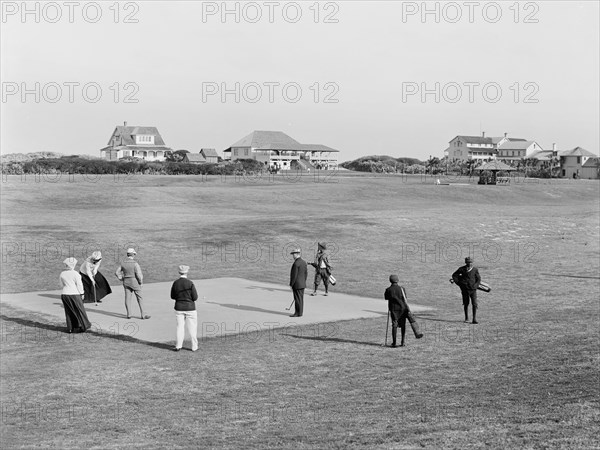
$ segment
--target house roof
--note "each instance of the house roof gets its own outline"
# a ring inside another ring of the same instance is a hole
[[[202,154],[198,153],[199,154],[193,153],[188,153],[184,156],[184,160],[186,160],[186,159],[191,162],[206,162],[206,159]]]
[[[149,145],[145,146],[137,145],[122,145],[114,147],[110,145],[103,148],[99,151],[115,151],[124,150],[147,151],[172,151],[172,149],[168,147],[164,146]]]
[[[581,166],[584,167],[597,167],[597,166],[600,162],[600,158],[598,157],[591,157]]]
[[[108,145],[111,145],[113,141],[113,137],[121,138],[119,143],[123,145],[130,145],[135,144],[134,136],[139,135],[153,135],[155,145],[166,145],[156,127],[123,126],[117,126],[114,131],[109,140]]]
[[[568,156],[583,156],[594,157],[598,156],[580,147],[573,148],[575,149],[562,151],[559,152],[559,156],[565,157]]]
[[[499,147],[499,149],[504,150],[525,150],[529,148],[530,146],[534,144],[534,141],[520,140],[509,140],[502,143]]]
[[[499,161],[492,161],[483,164],[475,169],[476,170],[485,171],[483,170],[500,171],[511,171],[516,170],[516,169],[505,164]]]
[[[201,152],[205,157],[218,157],[218,155],[217,151],[213,148],[203,148],[202,147]]]
[[[492,139],[493,138],[488,137],[476,136],[468,136],[458,135],[449,142],[456,140],[454,139],[459,138],[470,144],[492,144],[494,143]]]
[[[276,131],[254,131],[240,140],[230,146],[226,151],[230,151],[232,147],[250,147],[256,150],[276,150],[299,151],[320,151],[337,152],[339,151],[320,144],[302,144],[282,132]]]

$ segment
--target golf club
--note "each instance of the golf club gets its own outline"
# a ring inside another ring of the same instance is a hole
[[[295,301],[296,300],[293,300],[289,307],[286,308],[286,310],[290,310]]]

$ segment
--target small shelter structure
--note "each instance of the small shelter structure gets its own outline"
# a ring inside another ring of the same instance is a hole
[[[515,171],[517,169],[502,162],[496,160],[485,163],[474,169],[480,172],[480,176],[478,184],[490,184],[494,185],[499,184],[510,184],[510,177],[505,175],[503,176],[499,176],[503,171],[507,173],[511,171]]]

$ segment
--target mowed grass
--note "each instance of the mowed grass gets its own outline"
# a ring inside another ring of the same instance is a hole
[[[598,448],[599,423],[599,183],[558,181],[497,187],[476,185],[434,186],[431,179],[364,176],[261,180],[142,176],[127,181],[104,178],[95,183],[60,180],[56,183],[9,177],[2,185],[2,293],[55,289],[63,258],[73,255],[80,259],[95,247],[103,249],[103,271],[109,279],[127,244],[135,244],[147,282],[172,280],[178,263],[190,264],[194,278],[233,276],[287,284],[290,246],[300,246],[310,260],[318,241],[328,242],[339,291],[381,299],[389,274],[398,272],[412,302],[436,308],[419,317],[425,337],[417,342],[409,335],[406,349],[384,349],[386,318],[340,322],[204,340],[198,353],[173,353],[158,345],[91,334],[68,336],[55,320],[2,306],[2,448],[32,447],[249,448]],[[474,256],[484,280],[493,286],[492,294],[480,293],[479,326],[463,324],[460,292],[447,281],[468,253]],[[383,304],[374,299],[374,310],[384,310]]]

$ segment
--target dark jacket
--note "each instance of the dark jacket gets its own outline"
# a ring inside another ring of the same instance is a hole
[[[194,283],[186,277],[181,277],[173,283],[171,290],[171,299],[175,300],[175,305],[174,309],[178,311],[192,311],[196,310],[195,304],[194,302],[198,299],[198,295]]]
[[[301,258],[297,258],[292,265],[291,269],[290,278],[290,285],[294,290],[305,289],[306,287],[306,281],[308,272],[307,269],[307,263]]]
[[[476,290],[479,286],[481,279],[477,268],[473,267],[471,271],[467,271],[467,265],[459,267],[453,274],[452,278],[455,283],[463,290]]]
[[[318,252],[315,257],[315,258],[314,262],[310,263],[309,264],[319,271],[321,268],[321,263],[322,261],[325,265],[325,269],[329,275],[332,271],[332,267],[329,263],[329,261],[327,255],[323,252]]]
[[[409,309],[405,299],[403,295],[401,287],[397,283],[393,283],[390,287],[387,288],[384,294],[384,298],[388,301],[388,309],[391,311],[396,311],[400,312],[400,315],[408,313]]]

